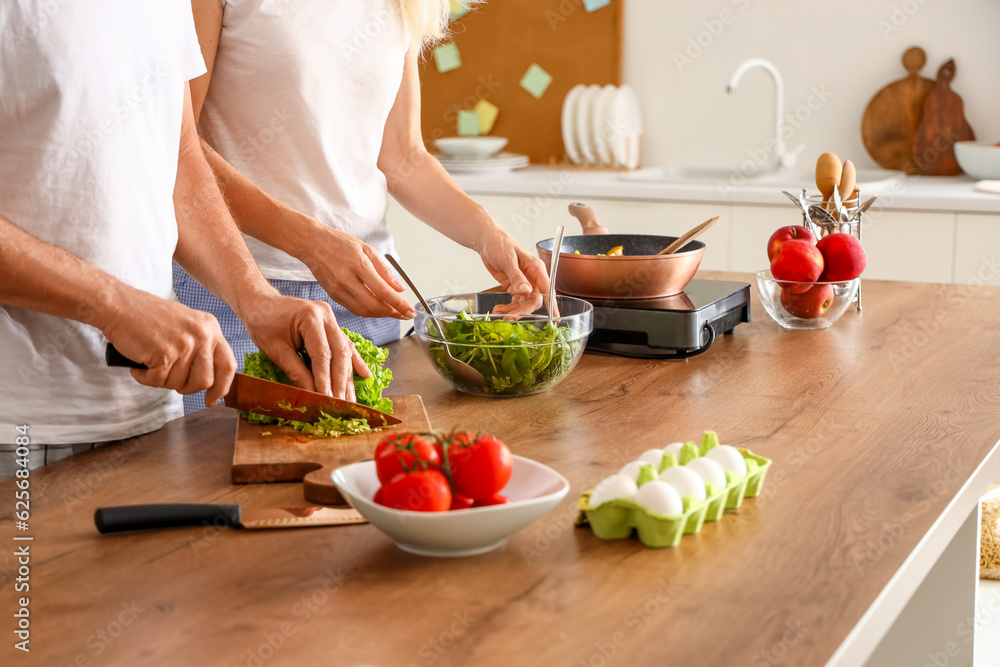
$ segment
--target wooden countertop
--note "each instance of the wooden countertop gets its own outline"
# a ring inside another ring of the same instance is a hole
[[[236,415],[221,406],[169,424],[160,431],[49,466],[31,474],[31,550],[31,664],[156,665],[605,665],[821,665],[827,662],[917,548],[928,549],[941,518],[961,498],[968,504],[998,470],[1000,427],[1000,289],[865,281],[863,314],[849,313],[827,331],[791,332],[779,329],[754,298],[752,322],[719,339],[708,353],[681,363],[585,356],[567,381],[546,394],[524,399],[479,399],[454,392],[434,374],[413,339],[391,346],[392,394],[421,393],[435,427],[465,426],[495,433],[518,453],[554,466],[571,480],[571,494],[558,508],[489,555],[441,561],[406,554],[371,526],[249,531],[209,528],[109,537],[97,535],[91,517],[98,506],[152,502],[231,502],[262,506],[304,505],[299,484],[232,486],[229,479]],[[711,427],[725,443],[748,447],[775,460],[762,495],[668,551],[647,549],[636,540],[602,541],[574,525],[576,495],[649,447],[697,437]],[[12,546],[14,481],[0,483],[1,608],[6,619],[0,662],[17,665],[11,632],[16,564]]]

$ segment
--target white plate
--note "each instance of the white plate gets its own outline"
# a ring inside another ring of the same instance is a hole
[[[511,500],[510,504],[443,512],[420,512],[392,509],[375,503],[371,500],[379,486],[374,461],[364,461],[339,468],[332,473],[333,482],[345,499],[375,527],[392,538],[403,551],[426,556],[453,557],[482,554],[499,547],[512,535],[523,529],[555,507],[569,492],[569,483],[560,473],[538,462],[514,455],[511,480],[501,492]]]
[[[609,120],[611,105],[614,100],[617,90],[615,86],[609,84],[603,88],[593,102],[592,126],[592,138],[595,154],[600,164],[606,166],[611,166],[613,158],[610,151],[609,142],[613,132],[609,125]]]
[[[452,158],[487,158],[500,152],[508,142],[507,138],[487,136],[488,137],[454,137],[435,139],[434,144],[441,152]]]
[[[643,123],[638,99],[633,89],[627,85],[622,85],[615,103],[616,109],[616,115],[620,115],[624,126],[620,148],[621,152],[621,160],[624,166],[629,169],[636,169],[640,163],[640,141],[643,130]]]
[[[587,87],[581,83],[571,89],[564,100],[561,118],[561,129],[564,146],[568,157],[575,164],[583,164],[583,159],[578,147],[575,134],[575,119],[576,109],[579,99]]]
[[[451,159],[441,155],[435,156],[448,171],[473,171],[485,169],[516,168],[528,166],[530,162],[528,156],[510,153],[502,153],[491,158],[485,159]]]
[[[586,164],[595,164],[597,160],[592,141],[592,126],[593,104],[602,89],[599,85],[590,85],[582,94],[577,103],[576,112],[576,136],[579,149]]]
[[[614,167],[621,167],[625,165],[627,160],[626,156],[627,144],[628,116],[626,108],[626,94],[620,87],[616,92],[612,102],[608,120],[608,124],[610,128],[610,135],[609,148],[612,155],[612,159]]]

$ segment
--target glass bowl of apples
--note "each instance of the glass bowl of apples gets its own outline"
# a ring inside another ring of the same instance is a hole
[[[823,329],[832,325],[851,306],[859,287],[860,278],[837,282],[800,282],[775,279],[769,269],[755,272],[756,283],[761,301],[769,315],[782,327],[790,329]]]

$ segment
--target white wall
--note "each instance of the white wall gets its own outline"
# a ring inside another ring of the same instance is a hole
[[[862,166],[874,166],[861,143],[860,122],[867,103],[881,87],[905,74],[900,61],[903,50],[914,45],[924,48],[928,56],[923,75],[933,80],[939,65],[950,56],[956,59],[957,73],[953,86],[965,102],[966,115],[980,140],[1000,141],[1000,3],[995,0],[707,0],[626,0],[622,80],[636,88],[645,118],[644,165],[736,166],[774,133],[773,86],[769,75],[760,68],[747,72],[733,96],[724,92],[732,73],[742,60],[759,56],[774,62],[785,80],[785,110],[792,113],[807,101],[812,86],[830,91],[830,99],[799,128],[789,142],[789,149],[805,144],[798,166],[811,169],[818,154],[829,150]],[[700,38],[705,47],[692,46],[693,62],[677,66],[674,53],[686,56],[690,41]],[[728,25],[719,20],[727,9]]]

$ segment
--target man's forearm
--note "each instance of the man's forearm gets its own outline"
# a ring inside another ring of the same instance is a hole
[[[113,310],[122,300],[125,292],[132,289],[112,276],[65,250],[37,239],[4,218],[0,216],[0,302],[13,306],[79,321],[104,330],[111,318]]]
[[[202,152],[190,109],[190,101],[186,98],[174,198],[178,229],[178,243],[175,256],[177,262],[211,292],[227,303],[242,317],[259,296],[272,296],[277,293],[267,282],[254,261],[235,224],[215,180],[213,173]]]

